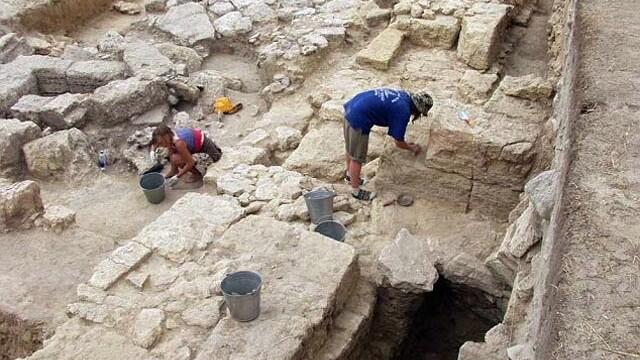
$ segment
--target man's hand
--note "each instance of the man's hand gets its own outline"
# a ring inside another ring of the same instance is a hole
[[[421,151],[421,147],[418,145],[414,143],[410,143],[398,141],[396,141],[396,146],[399,148],[411,151],[412,152],[417,156]]]
[[[417,144],[413,143],[409,143],[409,150],[413,152],[415,157],[416,156],[419,155],[421,151],[421,147]]]

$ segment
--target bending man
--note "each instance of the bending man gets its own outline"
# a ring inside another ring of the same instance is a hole
[[[388,127],[388,133],[395,141],[396,147],[410,151],[417,156],[421,150],[419,145],[405,141],[405,135],[408,123],[423,115],[426,115],[433,105],[432,97],[424,91],[412,92],[382,88],[362,92],[356,95],[344,105],[345,112],[344,131],[346,154],[346,162],[347,170],[345,180],[350,183],[353,197],[360,200],[369,201],[376,197],[374,193],[361,188],[362,182],[360,175],[362,165],[366,163],[368,147],[369,134],[373,126]]]

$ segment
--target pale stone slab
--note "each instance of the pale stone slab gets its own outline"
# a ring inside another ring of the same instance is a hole
[[[429,292],[433,290],[433,286],[438,279],[438,273],[435,268],[428,250],[426,241],[416,238],[406,229],[401,229],[394,240],[382,250],[378,259],[378,268],[383,277],[383,282],[388,286],[408,292],[417,293]]]
[[[367,65],[380,70],[384,70],[388,69],[390,63],[397,53],[400,48],[404,36],[404,32],[391,28],[387,28],[382,32],[364,49],[359,52],[356,56],[356,62],[361,65]]]

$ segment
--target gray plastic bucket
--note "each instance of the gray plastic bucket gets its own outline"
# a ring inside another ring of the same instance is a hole
[[[310,218],[312,223],[318,224],[324,221],[331,220],[333,219],[333,201],[336,194],[326,189],[318,189],[304,194],[304,198],[308,209]]]
[[[232,318],[242,322],[251,321],[257,318],[260,313],[260,293],[262,282],[261,276],[257,273],[249,271],[240,271],[228,275],[221,281],[221,288],[226,303]]]
[[[343,224],[337,221],[331,220],[322,222],[315,227],[314,231],[340,242],[343,242],[347,231]]]
[[[165,198],[165,179],[163,175],[159,173],[149,173],[141,176],[139,183],[142,190],[145,196],[150,203],[154,204],[158,204],[162,202]]]

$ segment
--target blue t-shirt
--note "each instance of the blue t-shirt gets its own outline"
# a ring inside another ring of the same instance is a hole
[[[388,134],[398,141],[404,141],[407,126],[409,122],[411,114],[412,101],[408,92],[390,89],[382,88],[367,91],[360,93],[355,96],[344,105],[345,113],[345,117],[352,128],[361,130],[364,134],[368,134],[374,125],[388,127]]]

